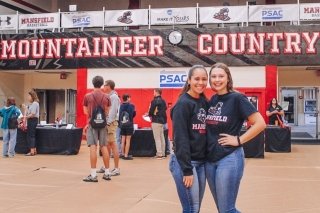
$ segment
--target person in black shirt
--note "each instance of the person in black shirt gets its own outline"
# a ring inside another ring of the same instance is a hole
[[[119,115],[119,124],[121,131],[120,130],[121,140],[121,147],[123,155],[122,159],[126,160],[130,160],[134,159],[132,157],[128,155],[130,148],[131,136],[133,135],[134,131],[134,127],[133,118],[134,118],[136,114],[135,107],[134,105],[130,103],[131,97],[130,95],[126,94],[124,94],[122,98],[123,98],[123,102],[120,106]]]
[[[250,102],[246,96],[238,92],[234,91],[232,77],[228,66],[222,63],[216,63],[211,68],[209,74],[209,82],[212,89],[217,93],[210,98],[206,122],[207,130],[207,162],[205,166],[206,170],[206,177],[212,194],[219,212],[231,212],[235,213],[239,212],[236,208],[235,204],[240,183],[243,174],[244,164],[244,154],[242,144],[253,138],[266,128],[265,122],[262,116]],[[252,125],[244,134],[239,136],[244,120],[248,120]]]
[[[206,88],[208,80],[208,75],[206,69],[200,65],[195,65],[189,70],[187,82],[185,84],[178,100],[171,112],[171,116],[173,124],[173,148],[174,152],[171,156],[169,164],[169,168],[175,181],[178,194],[184,212],[199,212],[205,188],[205,169],[204,167],[206,155],[206,122],[207,101],[204,92]]]
[[[267,109],[266,114],[269,118],[269,124],[272,125],[279,125],[279,119],[281,123],[282,121],[282,117],[284,114],[284,112],[282,108],[278,103],[276,98],[272,98],[271,102],[270,100],[270,105],[268,111]]]
[[[167,117],[166,112],[167,108],[165,100],[161,97],[162,90],[157,88],[158,89],[154,89],[154,98],[151,103],[148,114],[151,119],[152,123],[151,125],[155,142],[157,154],[156,152],[156,158],[159,159],[164,159],[166,155],[165,152],[165,143],[164,130],[164,126],[167,122]]]

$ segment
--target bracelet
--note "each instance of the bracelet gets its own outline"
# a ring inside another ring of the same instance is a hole
[[[237,136],[238,146],[242,146],[241,141],[240,143],[240,138],[241,137]]]

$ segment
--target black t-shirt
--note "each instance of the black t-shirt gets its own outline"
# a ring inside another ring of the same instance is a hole
[[[269,124],[271,125],[275,125],[275,121],[277,120],[277,114],[271,114],[273,115],[269,116]],[[282,109],[282,107],[278,105],[274,108],[272,105],[271,105],[268,110],[270,112],[274,112],[272,111],[277,110],[279,113]],[[279,118],[280,120],[281,118],[280,114],[279,116],[278,114]]]
[[[218,144],[219,134],[224,133],[231,135],[238,136],[240,133],[243,123],[249,116],[257,111],[253,105],[251,104],[246,96],[240,93],[236,92],[232,92],[222,95],[214,95],[209,102],[209,107],[207,115],[207,159],[212,162],[215,162],[221,159],[231,153],[239,147],[231,146],[222,146]]]
[[[186,94],[181,95],[171,112],[171,116],[173,124],[173,135],[174,139],[173,148],[178,161],[184,175],[192,175],[192,168],[191,160],[205,160],[206,156],[206,122],[207,102],[203,96],[197,99],[192,97],[187,93]]]

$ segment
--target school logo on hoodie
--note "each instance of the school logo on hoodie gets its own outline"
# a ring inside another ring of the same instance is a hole
[[[227,116],[221,116],[222,106],[223,108],[223,102],[218,102],[214,107],[210,107],[208,111],[207,120],[209,124],[215,124],[219,122],[227,122]]]
[[[202,108],[200,108],[198,113],[197,114],[197,119],[202,122],[200,123],[192,124],[192,129],[195,130],[199,130],[199,133],[205,133],[206,127],[206,123],[205,125],[206,119],[206,111]]]

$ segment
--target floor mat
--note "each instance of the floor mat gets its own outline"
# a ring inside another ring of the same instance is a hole
[[[305,132],[291,132],[291,137],[294,138],[313,138],[309,133]]]

